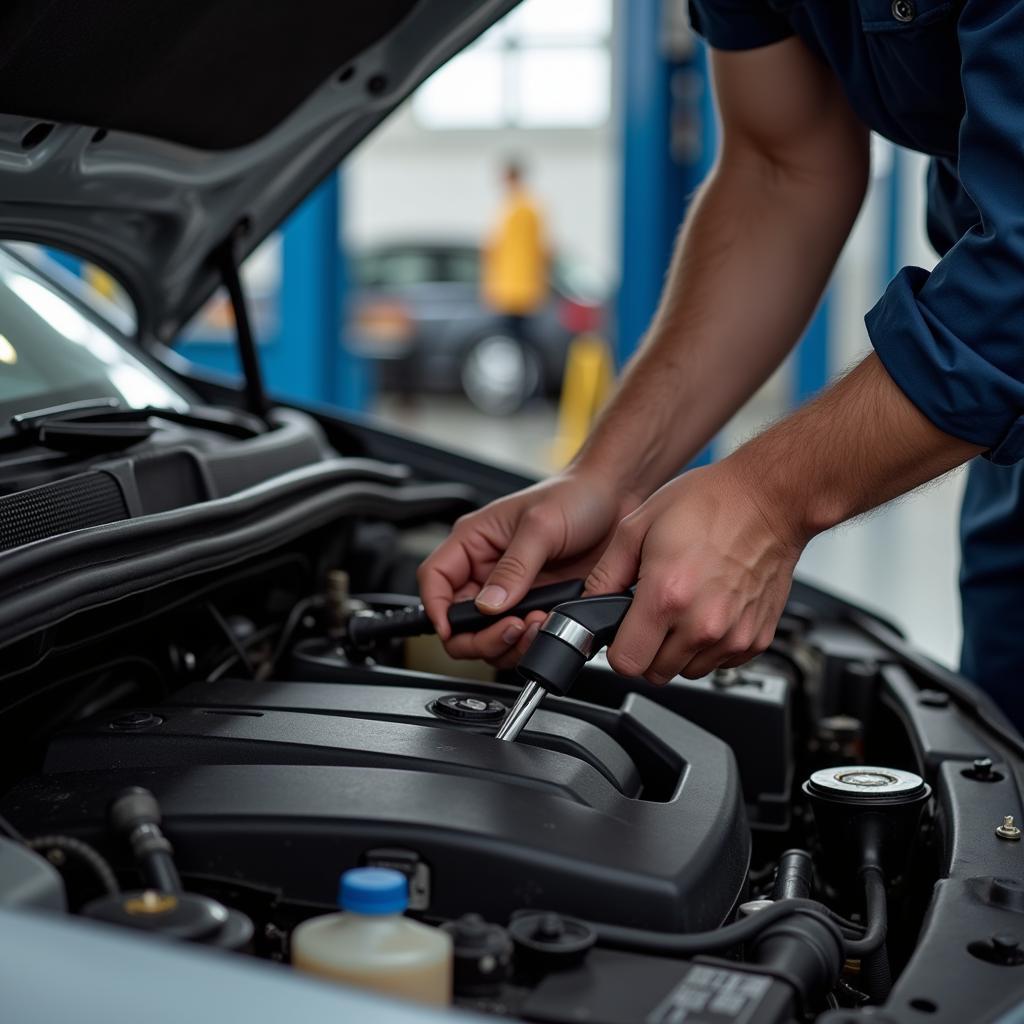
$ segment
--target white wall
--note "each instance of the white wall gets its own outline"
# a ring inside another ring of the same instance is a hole
[[[618,263],[618,170],[611,129],[472,131],[442,131],[419,128],[407,103],[345,163],[345,231],[350,243],[360,246],[389,240],[414,238],[480,240],[493,222],[501,196],[501,168],[507,157],[514,156],[526,164],[532,189],[544,207],[556,250],[581,260],[610,284],[616,278]]]

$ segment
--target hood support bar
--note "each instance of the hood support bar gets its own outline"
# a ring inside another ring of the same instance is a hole
[[[244,231],[244,224],[239,224],[214,252],[214,257],[230,300],[236,327],[236,340],[244,375],[246,404],[249,411],[265,421],[269,406],[264,388],[256,343],[249,316],[246,299],[239,272],[236,242]]]

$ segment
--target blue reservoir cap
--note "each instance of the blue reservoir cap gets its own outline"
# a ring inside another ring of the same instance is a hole
[[[385,915],[405,912],[408,904],[408,884],[406,876],[397,870],[386,868],[366,867],[347,870],[341,875],[339,889],[339,903],[343,910],[366,915]]]

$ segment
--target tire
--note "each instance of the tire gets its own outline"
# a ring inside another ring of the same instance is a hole
[[[509,415],[517,411],[540,390],[543,375],[539,357],[530,346],[505,333],[496,332],[482,337],[471,345],[463,357],[460,372],[460,378],[463,392],[470,402],[484,414],[500,416]]]

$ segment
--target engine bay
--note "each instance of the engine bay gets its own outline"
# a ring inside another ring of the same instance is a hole
[[[80,613],[8,646],[0,722],[4,745],[0,895],[5,906],[64,908],[76,917],[286,964],[295,926],[334,909],[340,871],[361,865],[395,868],[408,878],[411,917],[448,928],[455,941],[455,1004],[489,1014],[534,1021],[853,1021],[884,1005],[888,1018],[963,1020],[982,983],[996,1009],[1019,990],[1014,926],[1024,911],[1024,874],[1013,830],[1021,809],[1009,747],[941,673],[910,654],[894,628],[811,587],[797,585],[771,649],[746,666],[660,687],[617,676],[599,654],[582,669],[570,696],[548,695],[514,744],[494,738],[522,686],[515,673],[447,661],[436,638],[377,635],[369,645],[349,642],[358,617],[401,615],[415,603],[414,568],[462,506],[434,489],[419,503],[409,480],[391,473],[396,500],[360,505],[212,568],[200,567]],[[27,843],[32,884],[7,885]]]

